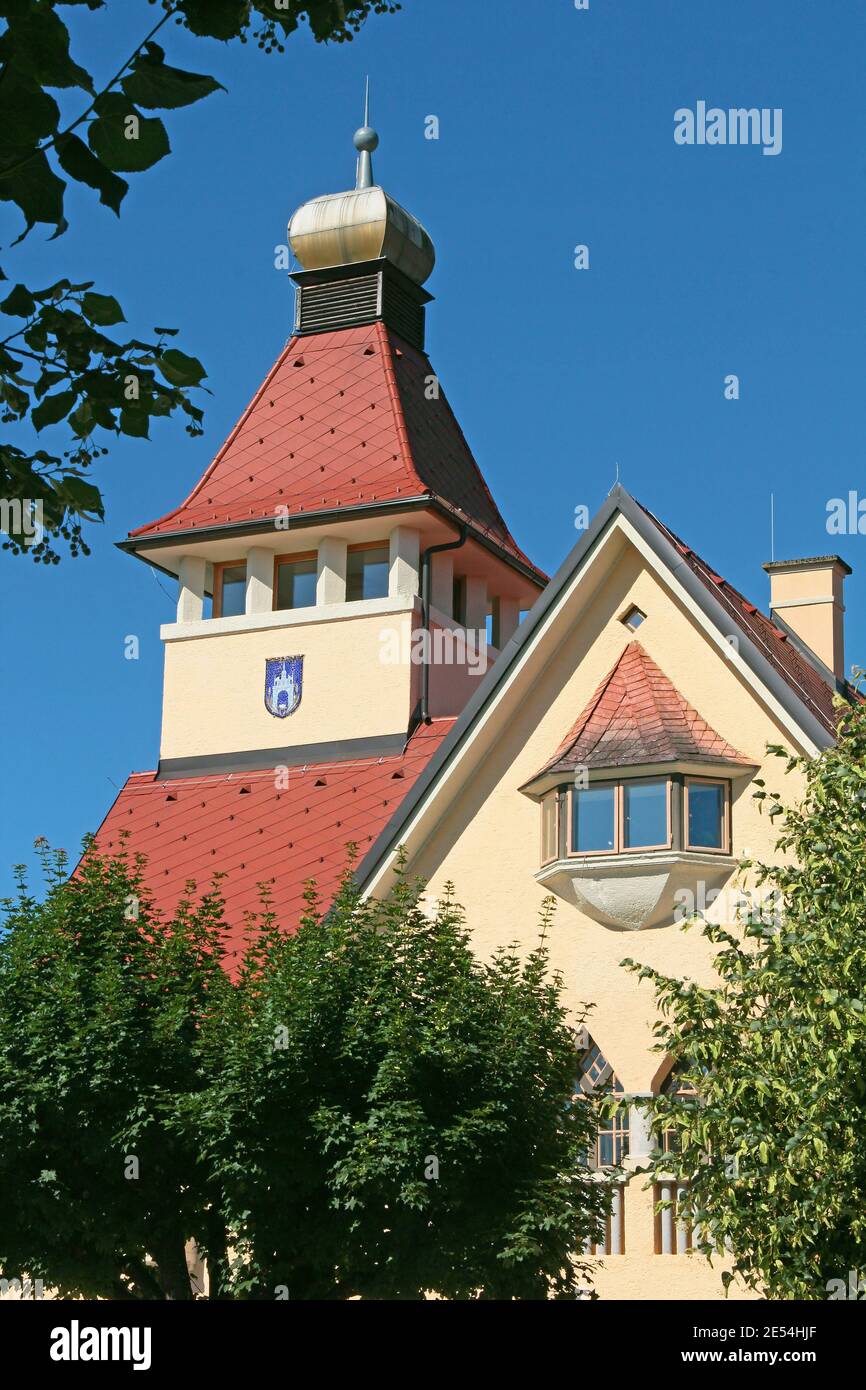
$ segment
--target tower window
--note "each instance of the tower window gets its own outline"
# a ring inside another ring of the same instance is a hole
[[[389,546],[376,544],[372,546],[362,546],[350,548],[347,555],[347,568],[346,599],[350,601],[387,597],[390,562]]]
[[[216,618],[243,615],[246,607],[246,563],[242,561],[214,564],[213,616]]]
[[[317,572],[317,558],[315,554],[278,558],[276,564],[276,578],[274,598],[274,609],[293,609],[316,606]]]

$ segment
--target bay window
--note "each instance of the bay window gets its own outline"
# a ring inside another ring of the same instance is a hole
[[[630,779],[625,781],[592,783],[586,787],[573,789],[571,797],[571,854],[607,854],[638,849],[665,848],[671,844],[670,781],[666,779]]]
[[[542,865],[562,857],[629,854],[668,850],[729,855],[731,838],[730,807],[731,783],[726,780],[672,773],[667,776],[652,776],[593,781],[583,786],[550,790],[542,798]]]

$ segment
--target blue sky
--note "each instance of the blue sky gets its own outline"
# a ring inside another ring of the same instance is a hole
[[[866,487],[862,448],[866,267],[863,245],[866,150],[862,88],[866,10],[797,1],[595,0],[582,12],[569,0],[407,0],[402,14],[373,19],[353,44],[324,48],[298,33],[281,56],[167,34],[167,61],[216,74],[229,90],[166,117],[174,153],[132,184],[119,221],[85,188],[68,192],[69,233],[50,244],[39,231],[11,252],[12,220],[0,223],[4,269],[12,280],[89,279],[121,300],[134,334],[168,322],[209,370],[205,437],[191,442],[180,425],[162,421],[150,442],[118,440],[98,472],[108,502],[106,524],[91,534],[94,555],[49,569],[1,553],[4,761],[0,893],[9,888],[9,864],[29,859],[38,833],[73,852],[84,832],[97,826],[129,771],[154,767],[158,754],[162,667],[158,627],[174,613],[170,582],[115,549],[113,542],[178,502],[199,477],[288,337],[292,320],[292,287],[273,262],[292,209],[310,196],[351,186],[365,73],[372,75],[374,123],[381,134],[375,177],[424,222],[437,247],[427,348],[493,492],[522,547],[543,567],[554,571],[575,539],[574,506],[598,507],[619,470],[624,484],[749,596],[766,607],[770,493],[776,494],[776,558],[839,551],[855,569],[848,584],[848,659],[866,663],[866,537],[826,535],[827,500]],[[711,106],[783,109],[783,149],[775,158],[754,147],[683,147],[674,143],[674,111],[704,100]],[[104,15],[66,10],[78,61],[107,77],[155,20],[145,0],[111,1]],[[573,268],[577,244],[589,245],[590,270]],[[740,400],[724,399],[724,377],[740,378]],[[128,634],[140,637],[140,660],[123,658]],[[424,139],[425,117],[439,117],[440,139]],[[45,431],[44,443],[63,446],[59,431]]]

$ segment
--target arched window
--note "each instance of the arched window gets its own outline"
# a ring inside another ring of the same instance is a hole
[[[688,1074],[694,1070],[685,1059],[673,1064],[667,1077],[660,1087],[660,1094],[685,1105],[696,1103],[698,1093]],[[672,1129],[665,1129],[660,1136],[660,1147],[664,1153],[680,1152],[681,1147],[679,1131]]]
[[[627,1109],[622,1109],[613,1116],[602,1117],[598,1127],[595,1145],[588,1156],[590,1165],[596,1168],[619,1167],[629,1151],[629,1122]],[[596,1097],[606,1094],[623,1094],[623,1088],[609,1063],[593,1040],[587,1035],[584,1040],[585,1044],[579,1056],[578,1077],[579,1090],[587,1097]]]

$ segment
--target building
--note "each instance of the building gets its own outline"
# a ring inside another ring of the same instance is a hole
[[[773,829],[749,796],[755,776],[784,789],[769,742],[813,755],[833,741],[835,692],[845,691],[842,618],[845,565],[836,555],[770,565],[770,616],[765,616],[619,486],[550,581],[519,548],[490,493],[423,348],[433,245],[421,224],[372,181],[376,134],[366,125],[357,134],[356,188],[313,200],[293,214],[288,236],[299,263],[295,331],[222,449],[183,503],[122,541],[122,548],[178,579],[177,621],[162,627],[166,669],[158,768],[130,776],[98,833],[103,850],[118,850],[123,831],[147,858],[156,903],[171,911],[190,877],[203,886],[220,869],[236,955],[242,948],[243,913],[258,906],[258,885],[266,880],[281,921],[296,920],[309,878],[327,899],[343,871],[349,841],[360,847],[359,879],[366,893],[387,894],[401,845],[434,896],[453,880],[482,954],[514,938],[534,945],[539,907],[549,894],[559,903],[550,950],[575,1006],[592,1001],[591,1033],[579,1040],[578,1071],[584,1091],[608,1083],[635,1098],[678,1083],[668,1061],[652,1051],[652,994],[620,967],[626,954],[671,973],[710,978],[710,951],[699,933],[678,930],[684,902],[727,915],[739,856],[773,857]],[[690,1233],[673,1208],[657,1216],[651,1191],[638,1179],[616,1183],[611,1218],[599,1244],[598,1288],[604,1297],[720,1297],[719,1272],[688,1256]],[[649,1148],[640,1108],[598,1135],[597,1164],[634,1170]]]

